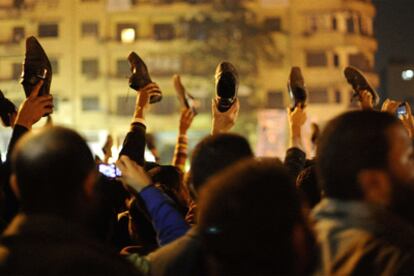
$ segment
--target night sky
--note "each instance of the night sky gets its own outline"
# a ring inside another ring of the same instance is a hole
[[[414,0],[373,0],[377,7],[377,14],[375,24],[375,28],[376,36],[379,41],[379,47],[376,60],[376,71],[381,72],[387,64],[389,60],[401,60],[414,63]]]

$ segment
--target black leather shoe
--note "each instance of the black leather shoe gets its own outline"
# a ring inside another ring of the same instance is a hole
[[[28,97],[36,84],[41,80],[45,81],[44,82],[38,95],[46,95],[50,94],[50,89],[52,78],[52,70],[50,62],[45,52],[42,47],[38,41],[35,37],[32,36],[26,39],[26,48],[25,59],[23,65],[20,83],[23,85],[26,96]]]
[[[194,115],[197,115],[197,112],[194,106],[194,97],[187,92],[185,88],[181,82],[181,79],[179,75],[175,75],[173,76],[174,86],[178,97],[182,106],[188,109],[191,109]]]
[[[348,83],[352,86],[354,92],[352,96],[352,101],[355,97],[356,98],[360,99],[361,95],[362,92],[366,90],[372,94],[373,102],[374,105],[378,105],[380,98],[378,94],[375,90],[370,84],[361,71],[360,72],[357,68],[350,66],[345,68],[344,73]]]
[[[131,75],[129,79],[129,86],[133,89],[137,91],[143,88],[147,85],[151,83],[152,83],[147,67],[143,60],[134,52],[131,52],[128,57],[128,60],[130,64]],[[151,104],[154,103],[161,101],[162,97],[162,96],[161,92],[159,95],[155,95],[151,96],[150,101]]]
[[[237,97],[238,86],[239,84],[239,79],[238,74],[235,67],[231,63],[227,62],[221,62],[216,69],[215,76],[216,94],[215,99],[217,107],[220,112],[224,112],[228,110],[232,106],[235,101]]]
[[[13,115],[13,113],[17,113],[17,110],[15,106],[10,100],[5,97],[1,90],[0,91],[0,117],[4,126],[8,127],[11,126],[11,119]]]
[[[306,102],[308,93],[306,88],[305,85],[303,76],[299,67],[292,67],[291,70],[288,82],[288,89],[292,104],[291,110],[294,111],[295,107],[299,106],[303,109],[306,105]]]

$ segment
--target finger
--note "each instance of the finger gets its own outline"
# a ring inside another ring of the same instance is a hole
[[[53,106],[47,105],[49,106],[44,106],[43,109],[43,114],[49,114],[53,113]]]
[[[121,171],[124,175],[125,170],[126,172],[126,167],[124,163],[123,158],[121,158],[125,155],[123,155],[117,160],[116,165]]]
[[[43,80],[40,80],[35,86],[29,96],[29,98],[35,98],[37,97],[44,82]]]
[[[240,107],[240,104],[237,98],[236,98],[235,102],[233,104],[227,112],[230,113],[234,113],[238,111]]]
[[[407,113],[408,115],[412,115],[412,112],[410,104],[407,102],[405,102],[406,110],[407,108]]]
[[[35,102],[43,105],[45,104],[49,104],[49,105],[53,104],[53,98],[46,98],[42,97],[38,97],[34,99],[33,98],[33,102]]]

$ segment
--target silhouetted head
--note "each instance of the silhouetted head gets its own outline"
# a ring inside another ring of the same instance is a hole
[[[13,172],[12,181],[17,188],[23,211],[27,213],[31,213],[52,214],[64,217],[75,217],[82,213],[82,209],[92,197],[96,179],[95,162],[92,154],[84,139],[74,131],[60,127],[45,128],[38,132],[25,135],[18,143],[13,153],[12,162],[12,166]]]
[[[196,193],[200,188],[207,180],[207,179],[231,165],[243,159],[253,157],[253,153],[247,140],[243,137],[239,135],[226,133],[227,134],[219,134],[211,136],[208,136],[198,143],[192,154],[190,177],[190,182]]]
[[[325,194],[329,197],[345,200],[367,200],[386,205],[394,204],[396,197],[404,193],[396,192],[396,189],[405,189],[407,193],[412,193],[414,176],[414,166],[412,142],[398,118],[387,113],[371,111],[355,111],[346,113],[337,117],[328,124],[321,136],[318,147],[317,160],[317,166],[320,180]]]
[[[199,221],[198,225],[207,256],[213,265],[213,274],[224,275],[280,275],[303,274],[312,272],[315,261],[315,242],[303,216],[300,199],[292,179],[280,161],[275,159],[263,160],[256,160],[252,159],[243,161],[229,168],[212,178],[201,190],[199,201]]]

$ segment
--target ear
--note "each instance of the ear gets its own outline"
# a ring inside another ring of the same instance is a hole
[[[84,181],[84,188],[85,194],[88,198],[92,198],[94,195],[94,190],[97,180],[97,174],[94,170],[90,172]]]
[[[377,169],[369,169],[359,172],[357,179],[364,196],[364,199],[368,202],[379,204],[385,206],[389,205],[391,201],[391,181],[388,175],[385,171]]]
[[[15,174],[13,173],[10,178],[10,182],[11,188],[13,192],[19,200],[21,198],[20,193],[17,182],[17,178]]]

